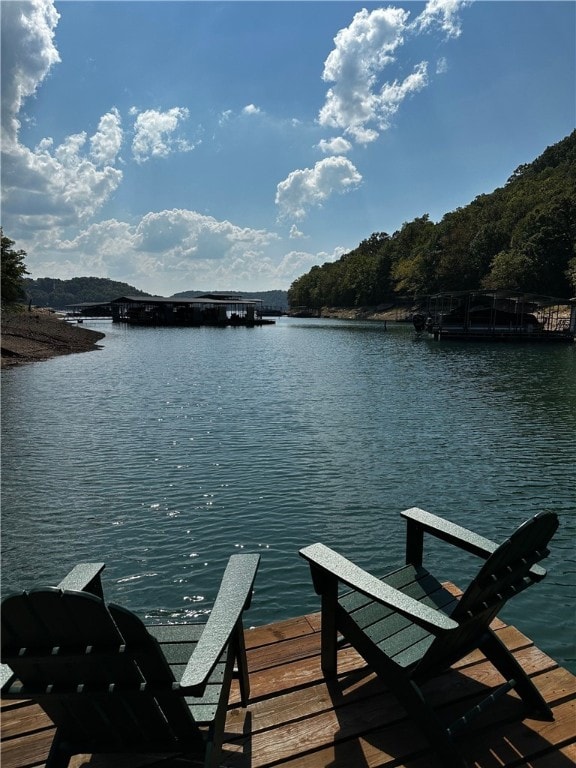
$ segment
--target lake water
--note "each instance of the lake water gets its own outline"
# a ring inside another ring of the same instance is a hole
[[[91,325],[107,333],[101,349],[2,372],[2,592],[57,581],[79,561],[105,561],[104,583],[107,595],[147,618],[180,621],[210,610],[228,556],[237,552],[258,552],[263,556],[248,624],[257,625],[318,610],[307,565],[297,554],[300,547],[320,540],[377,573],[402,562],[404,541],[403,509],[417,505],[500,541],[525,518],[547,508],[558,512],[562,525],[552,544],[548,578],[510,603],[504,615],[560,662],[575,671],[576,521],[576,345],[466,344],[418,339],[407,325],[280,318],[275,325],[261,328],[131,328],[99,322]],[[428,538],[424,558],[442,576],[464,584],[476,565],[474,559]]]

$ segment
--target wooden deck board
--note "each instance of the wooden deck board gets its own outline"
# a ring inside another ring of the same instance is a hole
[[[320,669],[319,614],[313,614],[247,631],[247,644],[251,684],[251,703],[246,711],[238,706],[238,691],[234,686],[228,715],[222,765],[231,768],[402,768],[429,768],[428,745],[389,691],[367,668],[353,648],[340,650],[338,679],[327,684]],[[514,692],[508,695],[475,722],[463,742],[463,751],[473,768],[499,768],[521,766],[533,768],[568,768],[576,763],[576,677],[562,668],[515,628],[497,621],[493,627],[530,675],[555,714],[554,722],[527,716]],[[2,768],[39,768],[44,765],[54,730],[40,708],[31,702],[2,702]],[[497,685],[500,676],[478,651],[461,661],[454,669],[429,682],[427,688],[441,714],[450,719],[483,697],[487,686]],[[75,757],[70,765],[78,768],[113,766],[120,768],[180,768],[191,763],[180,756]]]

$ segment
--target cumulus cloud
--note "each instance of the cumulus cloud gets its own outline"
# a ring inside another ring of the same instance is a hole
[[[428,61],[416,62],[399,77],[386,77],[395,65],[399,49],[415,36],[440,28],[449,38],[460,34],[459,11],[468,4],[468,0],[429,0],[422,12],[410,23],[410,12],[398,7],[383,7],[370,11],[365,8],[355,14],[349,26],[339,30],[334,39],[334,47],[325,60],[322,77],[330,86],[318,115],[318,123],[325,128],[336,129],[342,134],[330,139],[323,138],[317,146],[324,154],[334,156],[310,169],[296,170],[277,186],[276,201],[282,216],[303,217],[309,207],[320,205],[333,193],[355,188],[362,178],[352,163],[341,156],[353,151],[352,142],[365,145],[375,141],[383,130],[388,129],[404,101],[429,85]],[[446,71],[446,59],[438,59],[436,75]]]
[[[129,223],[113,219],[91,224],[69,239],[59,239],[57,234],[41,235],[34,244],[22,243],[28,251],[27,265],[36,277],[44,275],[64,279],[82,275],[109,277],[161,295],[171,295],[174,291],[191,289],[210,290],[265,290],[273,286],[285,288],[314,265],[336,260],[349,249],[337,246],[331,253],[300,250],[282,252],[279,237],[273,232],[242,227],[185,209],[172,209],[144,215],[139,221]]]
[[[415,19],[414,26],[417,29],[426,30],[437,27],[446,33],[446,37],[458,37],[461,33],[461,26],[459,14],[462,9],[470,4],[471,0],[428,0],[424,11]]]
[[[60,17],[51,0],[24,0],[2,3],[2,50],[1,54],[2,74],[2,146],[10,145],[16,142],[19,126],[18,115],[26,98],[34,94],[54,64],[60,61],[59,53],[54,44],[55,29]]]
[[[287,279],[293,280],[297,275],[287,274],[288,267],[278,263],[278,257],[272,258],[269,251],[280,242],[278,235],[266,230],[247,228],[187,209],[173,209],[145,214],[139,221],[129,223],[113,219],[89,225],[71,239],[59,239],[56,232],[22,244],[28,251],[27,265],[36,277],[45,274],[63,279],[81,274],[111,277],[155,293],[170,294],[180,284],[182,290],[200,287],[218,289],[242,288],[256,290],[259,283],[263,289],[272,284],[285,286]]]
[[[352,148],[352,144],[342,136],[338,136],[328,140],[323,139],[319,142],[318,147],[324,154],[337,155],[347,154]]]
[[[266,231],[240,227],[228,221],[223,221],[189,210],[175,209],[173,210],[151,213],[144,216],[134,231],[134,250],[154,253],[161,252],[175,258],[216,261],[238,255],[247,250],[260,250],[277,237]]]
[[[115,163],[123,140],[123,133],[121,125],[121,119],[118,110],[114,108],[100,119],[98,129],[90,141],[91,148],[90,153],[92,158],[97,165],[111,165]]]
[[[381,131],[389,128],[392,119],[406,98],[420,91],[429,84],[428,63],[424,61],[413,64],[411,73],[401,78],[385,79],[385,72],[395,64],[398,51],[411,37],[439,28],[449,37],[457,37],[461,32],[459,11],[468,4],[468,0],[429,0],[423,11],[413,22],[409,21],[409,12],[397,7],[380,8],[370,11],[363,9],[356,13],[350,25],[339,31],[334,39],[335,46],[325,61],[322,79],[331,84],[318,117],[320,125],[338,129],[361,145],[375,141]]]
[[[94,214],[117,188],[123,173],[114,166],[122,141],[122,130],[118,112],[114,108],[100,119],[98,129],[91,138],[84,131],[68,136],[57,146],[49,136],[32,149],[19,142],[20,114],[25,100],[34,94],[51,69],[61,59],[54,44],[54,33],[60,16],[50,0],[3,3],[2,12],[2,198],[4,224],[9,224],[11,231],[47,229],[74,223]]]
[[[46,137],[33,150],[17,143],[3,153],[2,183],[3,201],[3,211],[9,219],[12,227],[25,230],[31,228],[43,229],[70,224],[94,215],[117,188],[122,179],[122,171],[104,162],[106,158],[119,143],[117,117],[112,113],[102,119],[107,127],[101,129],[89,140],[85,132],[69,136],[60,144],[55,147],[52,139]],[[92,153],[87,149],[92,144]]]
[[[146,161],[151,157],[166,157],[176,151],[187,152],[193,149],[194,145],[188,142],[179,132],[180,124],[189,117],[189,109],[181,107],[175,107],[163,112],[151,109],[137,114],[134,127],[134,136],[132,144],[133,155],[137,162],[141,163]]]
[[[386,66],[394,61],[393,54],[403,42],[409,13],[403,9],[388,7],[370,11],[363,9],[355,14],[351,24],[338,32],[334,40],[335,46],[324,63],[323,79],[333,84],[327,92],[325,104],[320,111],[319,122],[323,126],[341,129],[360,143],[366,143],[375,139],[379,133],[370,124],[379,125],[386,102],[377,91],[378,76]]]
[[[304,233],[298,229],[298,227],[294,224],[292,224],[290,230],[289,235],[290,239],[299,239],[304,238],[306,237]]]
[[[243,108],[242,113],[248,115],[253,115],[260,114],[261,112],[260,108],[259,108],[253,104],[248,104],[250,105],[247,105]]]
[[[344,193],[358,186],[362,180],[362,176],[351,162],[346,158],[339,156],[327,158],[316,163],[312,169],[308,168],[291,172],[286,179],[278,183],[275,201],[279,207],[281,215],[300,219],[305,216],[308,208],[312,206],[319,206],[334,193]]]

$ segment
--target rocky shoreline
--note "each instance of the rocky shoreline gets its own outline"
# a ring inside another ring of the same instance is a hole
[[[103,338],[105,334],[69,323],[48,310],[34,309],[30,311],[3,311],[1,319],[1,367],[5,368],[49,359],[55,356],[95,350],[99,348],[97,342]]]
[[[389,321],[394,321],[403,322],[411,320],[412,312],[409,306],[401,305],[381,305],[376,307],[342,308],[336,308],[324,307],[320,312],[320,317],[334,319],[352,320]]]

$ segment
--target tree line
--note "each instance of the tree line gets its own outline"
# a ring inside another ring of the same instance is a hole
[[[502,187],[489,194],[481,195],[468,205],[446,214],[439,223],[433,223],[427,214],[406,223],[391,235],[384,232],[374,233],[337,261],[316,266],[293,282],[288,292],[290,307],[303,306],[311,308],[375,306],[402,297],[414,300],[438,292],[455,290],[496,289],[515,290],[564,298],[576,295],[576,130],[562,141],[548,148],[534,162],[520,166]]]
[[[50,307],[56,309],[66,309],[72,305],[88,302],[99,302],[106,303],[121,296],[146,296],[150,295],[124,282],[115,281],[108,278],[90,277],[77,277],[65,280],[55,278],[45,277],[36,279],[25,279],[23,285],[24,291],[34,305],[40,307]]]

